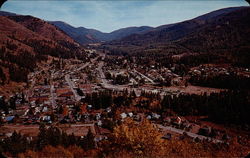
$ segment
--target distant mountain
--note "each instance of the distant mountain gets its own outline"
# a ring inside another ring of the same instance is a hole
[[[138,27],[132,27],[124,28],[114,31],[110,33],[104,33],[100,31],[93,29],[89,29],[82,27],[74,27],[64,22],[60,21],[51,21],[48,23],[50,23],[58,27],[58,28],[62,30],[79,43],[82,44],[94,43],[99,42],[115,40],[120,39],[126,36],[136,33],[143,33],[151,29],[153,28],[151,27],[146,26]]]
[[[28,73],[36,68],[37,63],[43,60],[46,60],[48,55],[58,57],[67,58],[71,58],[79,57],[84,53],[84,49],[79,46],[75,41],[63,32],[47,22],[37,18],[30,16],[11,15],[9,16],[0,16],[0,69],[1,75],[0,80],[3,84],[3,78],[1,78],[3,75],[7,83],[10,80],[20,82],[26,81]]]
[[[9,16],[8,18],[24,26],[30,30],[39,34],[40,35],[58,42],[59,43],[66,43],[66,42],[73,45],[78,45],[75,41],[66,34],[52,25],[47,22],[37,18],[30,16]]]
[[[134,34],[141,34],[146,32],[154,28],[147,26],[142,26],[140,27],[130,27],[124,28],[114,31],[110,33],[108,33],[108,38],[109,36],[108,40],[105,41],[108,41],[120,39],[129,35]]]
[[[103,45],[113,51],[111,53],[132,53],[141,52],[155,52],[169,54],[194,54],[207,53],[216,56],[220,55],[226,61],[230,61],[242,65],[250,65],[250,20],[250,7],[236,7],[232,8],[227,8],[218,10],[198,17],[190,20],[174,24],[160,26],[142,34],[133,34],[118,40],[108,42]]]
[[[65,32],[67,34],[80,44],[93,43],[102,41],[105,35],[105,33],[103,33],[97,30],[84,28],[85,27],[79,27],[77,28],[70,25],[64,22],[60,21],[50,21],[49,23],[53,24],[54,25],[58,28]]]
[[[0,11],[0,16],[17,16],[17,14],[3,11]]]
[[[208,24],[213,23],[216,19],[220,18],[229,13],[239,10],[243,10],[250,7],[235,7],[231,8],[227,8],[218,10],[198,17],[191,20],[189,20],[182,22],[174,24],[167,25],[163,25],[155,28],[143,34],[133,34],[124,38],[119,41],[124,42],[134,41],[132,42],[134,43],[146,43],[155,42],[153,43],[160,42],[164,42],[177,40],[185,36],[198,31],[198,29],[202,29],[204,27]]]
[[[132,27],[124,28],[108,33],[104,33],[100,31],[94,29],[90,29],[82,27],[74,27],[64,22],[60,21],[51,21],[47,22],[55,26],[59,29],[64,32],[73,39],[80,44],[86,44],[93,43],[110,41],[114,40],[118,40],[124,37],[128,36],[132,34],[139,34],[144,33],[152,29],[152,27],[145,26],[137,27]],[[5,11],[0,11],[0,15],[3,16],[7,16],[13,20],[14,20],[25,25],[31,29],[34,29],[30,22],[31,18],[31,16],[24,16],[22,20],[20,17],[22,15],[18,15],[14,13],[4,12]],[[42,29],[40,28],[34,28],[37,29]],[[42,30],[45,31],[45,30],[46,29]]]

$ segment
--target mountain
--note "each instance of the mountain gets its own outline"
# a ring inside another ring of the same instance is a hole
[[[129,27],[120,29],[107,34],[108,38],[109,39],[105,41],[110,41],[120,39],[124,37],[128,36],[132,34],[141,34],[146,32],[154,28],[147,26],[143,26],[139,27]]]
[[[0,11],[0,16],[17,16],[17,14],[3,11]]]
[[[124,37],[128,36],[132,34],[139,34],[144,33],[152,29],[152,27],[145,26],[137,27],[130,27],[124,28],[108,33],[104,33],[100,31],[94,29],[90,29],[82,27],[74,27],[64,22],[60,21],[48,21],[48,23],[53,25],[60,30],[66,34],[80,44],[86,44],[93,43],[110,41],[114,40],[118,40]],[[34,17],[30,16],[26,16],[18,15],[14,13],[4,12],[5,11],[0,11],[0,15],[3,16],[7,16],[11,19],[15,21],[24,25],[33,31],[39,31],[39,29],[44,36],[51,35],[49,32],[53,32],[55,31],[50,29],[53,27],[45,28],[46,27],[41,28],[40,26],[31,26],[33,25],[32,21],[35,21]],[[54,38],[58,38],[60,37],[56,37]],[[36,25],[38,25],[37,22]]]
[[[51,21],[48,23],[50,23],[54,25],[66,33],[76,41],[81,44],[95,43],[98,42],[108,41],[120,39],[126,36],[136,33],[143,33],[153,28],[147,26],[137,27],[132,27],[124,28],[114,31],[110,33],[104,33],[100,31],[93,29],[89,29],[82,27],[74,27],[64,22],[60,21]]]
[[[1,76],[0,81],[0,85],[10,81],[23,82],[27,81],[27,74],[35,69],[37,65],[37,63],[47,59],[48,55],[50,56],[66,58],[76,58],[74,57],[82,58],[84,55],[84,49],[80,47],[78,43],[77,43],[63,32],[47,22],[37,18],[30,16],[24,16],[17,15],[13,16],[0,16],[0,72]]]
[[[60,21],[50,21],[49,23],[53,24],[54,25],[58,28],[65,32],[66,33],[76,41],[81,44],[91,43],[95,43],[100,41],[104,39],[105,33],[103,33],[97,30],[84,28],[85,27],[79,27],[77,28],[70,25],[64,22]]]
[[[133,34],[122,39],[120,41],[124,42],[128,41],[133,41],[134,43],[138,43],[142,42],[144,43],[157,42],[161,42],[172,41],[177,40],[185,36],[198,31],[198,29],[202,29],[204,27],[208,24],[212,23],[217,19],[222,17],[229,13],[239,10],[239,11],[247,8],[249,7],[234,7],[232,8],[227,8],[218,10],[198,17],[191,20],[189,20],[182,22],[174,24],[160,26],[153,29],[143,34]]]
[[[250,65],[250,61],[247,61],[250,57],[249,53],[250,49],[250,12],[250,7],[236,7],[232,8],[221,9],[198,17],[191,20],[169,25],[164,25],[153,29],[143,34],[133,34],[124,38],[106,43],[105,46],[110,48],[113,53],[118,52],[118,53],[139,52],[161,52],[175,54],[179,54],[210,53],[211,56],[222,56],[228,60],[245,65],[245,64]]]

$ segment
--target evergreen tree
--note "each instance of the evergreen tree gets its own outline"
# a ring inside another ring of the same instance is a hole
[[[44,124],[41,124],[39,128],[39,132],[37,140],[37,148],[41,150],[43,148],[48,144],[47,137],[47,130]]]
[[[84,149],[88,150],[96,148],[95,147],[95,145],[94,136],[90,129],[89,129],[87,134],[84,138],[84,147],[83,145]]]

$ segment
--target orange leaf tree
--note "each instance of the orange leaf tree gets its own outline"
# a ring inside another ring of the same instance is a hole
[[[122,152],[126,151],[134,155],[143,156],[150,156],[148,157],[155,156],[161,156],[163,153],[164,141],[161,139],[162,135],[155,126],[148,121],[149,120],[144,120],[140,123],[134,122],[134,121],[130,119],[126,119],[122,124],[114,128],[114,131],[112,135],[112,145],[109,147],[113,148],[113,151]]]

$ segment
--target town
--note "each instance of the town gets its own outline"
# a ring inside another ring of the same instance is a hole
[[[7,108],[1,110],[1,128],[0,133],[2,138],[9,137],[15,130],[29,137],[33,137],[37,136],[40,123],[57,126],[62,129],[68,134],[74,133],[77,136],[82,137],[86,135],[89,129],[94,133],[96,142],[106,138],[111,131],[112,126],[126,118],[130,118],[136,121],[141,121],[147,119],[153,122],[159,129],[162,133],[162,139],[175,139],[185,136],[189,137],[195,141],[202,140],[210,141],[216,143],[226,143],[234,134],[233,132],[221,127],[217,127],[199,119],[200,118],[180,116],[173,111],[161,112],[157,109],[165,96],[173,97],[185,94],[195,94],[202,95],[205,93],[218,93],[226,90],[219,88],[210,88],[195,86],[188,83],[188,79],[206,73],[214,73],[230,75],[230,70],[208,66],[190,69],[186,76],[176,74],[174,71],[175,67],[169,68],[152,64],[148,67],[137,64],[134,60],[128,61],[125,57],[108,55],[99,50],[89,49],[89,62],[84,62],[79,60],[55,58],[51,58],[48,63],[44,63],[35,71],[28,75],[29,82],[25,90],[8,98],[1,96],[1,106],[8,104]],[[241,73],[249,78],[250,72],[246,69]]]

